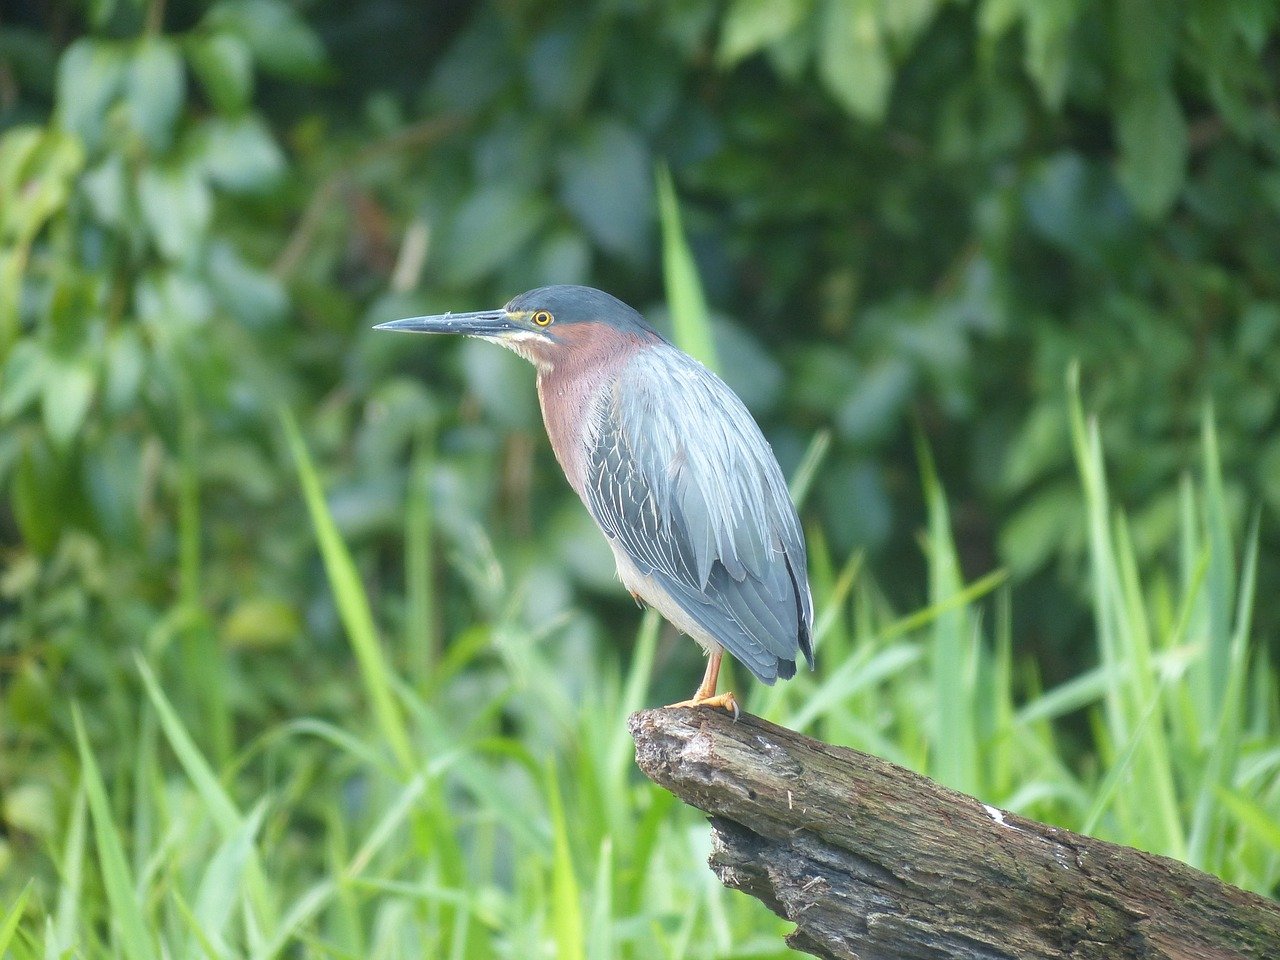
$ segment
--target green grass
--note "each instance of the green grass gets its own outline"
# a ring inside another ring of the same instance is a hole
[[[361,570],[344,540],[299,427],[286,415],[282,424],[332,596],[350,647],[349,711],[330,717],[286,715],[262,727],[236,725],[235,705],[253,665],[232,671],[199,610],[199,498],[187,496],[175,665],[166,636],[140,639],[131,677],[110,692],[115,709],[91,717],[64,705],[74,744],[65,778],[75,787],[58,809],[39,876],[0,878],[0,957],[35,958],[422,958],[781,958],[785,925],[752,899],[724,890],[707,869],[708,829],[702,817],[643,780],[633,768],[626,716],[656,702],[671,637],[654,613],[638,614],[634,641],[596,635],[571,610],[548,623],[526,623],[518,599],[529,586],[479,539],[464,555],[441,547],[425,486],[432,439],[418,438],[403,513],[403,583]],[[1186,860],[1251,890],[1274,895],[1280,884],[1280,727],[1275,676],[1251,630],[1258,537],[1256,517],[1243,533],[1231,524],[1211,414],[1204,417],[1203,460],[1181,483],[1178,556],[1140,563],[1122,506],[1110,500],[1100,432],[1083,410],[1073,372],[1064,396],[1085,509],[1097,665],[1048,690],[1011,632],[1018,597],[997,569],[968,580],[958,561],[946,496],[923,441],[918,446],[927,525],[920,535],[928,601],[914,612],[894,609],[859,555],[835,557],[819,528],[809,530],[820,669],[773,688],[739,684],[748,709],[825,739],[881,754],[1009,810]],[[669,188],[660,180],[677,336],[714,363],[706,312]],[[830,444],[819,432],[792,480],[802,502]],[[451,637],[439,636],[441,602],[467,603],[473,625]],[[462,598],[437,596],[432,570],[449,562],[472,593]]]
[[[49,852],[57,873],[17,884],[0,913],[0,940],[14,960],[65,955],[146,960],[158,956],[229,957],[781,957],[784,925],[751,899],[723,890],[704,866],[708,831],[702,819],[641,779],[632,768],[625,716],[651,702],[663,629],[653,614],[643,615],[628,664],[600,650],[564,669],[563,622],[536,631],[505,611],[477,625],[475,638],[452,637],[441,660],[409,678],[395,674],[378,614],[328,511],[320,481],[296,428],[286,425],[326,570],[352,646],[353,676],[362,706],[339,723],[293,717],[268,730],[243,732],[228,763],[212,761],[204,732],[188,729],[146,656],[138,656],[135,726],[117,730],[75,721],[79,786]],[[1012,596],[999,572],[966,583],[951,542],[945,495],[921,446],[928,526],[920,538],[928,570],[929,605],[904,615],[892,609],[857,555],[837,561],[812,530],[821,669],[771,689],[745,686],[748,708],[830,740],[870,750],[977,794],[988,803],[1184,859],[1249,889],[1273,894],[1280,879],[1280,734],[1274,676],[1249,634],[1257,523],[1240,540],[1226,518],[1211,418],[1205,420],[1204,461],[1182,489],[1182,550],[1166,565],[1138,565],[1122,509],[1108,499],[1104,451],[1072,388],[1066,392],[1087,514],[1098,649],[1096,669],[1044,692],[1009,631]],[[424,518],[408,506],[405,538],[424,537]],[[420,617],[430,594],[410,607]]]
[[[685,351],[714,371],[719,369],[716,346],[710,321],[710,315],[695,261],[684,234],[679,206],[670,172],[665,165],[657,169],[657,191],[662,239],[664,278],[675,339]]]

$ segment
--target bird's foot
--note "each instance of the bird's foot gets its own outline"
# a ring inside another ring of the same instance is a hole
[[[682,701],[668,705],[668,709],[679,708],[709,707],[722,709],[732,713],[735,721],[740,717],[740,708],[735,696],[732,692],[725,692],[714,696],[700,698],[696,696],[692,699]]]

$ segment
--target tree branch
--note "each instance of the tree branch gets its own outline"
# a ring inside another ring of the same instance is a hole
[[[996,809],[884,760],[817,741],[746,714],[737,722],[720,710],[665,709],[640,712],[630,718],[638,765],[650,779],[711,816],[714,846],[709,865],[726,885],[749,893],[798,926],[786,942],[818,957],[846,960],[1020,960],[1039,957],[1048,960],[1276,960],[1280,955],[1280,904],[1241,890],[1179,862],[1079,835]]]

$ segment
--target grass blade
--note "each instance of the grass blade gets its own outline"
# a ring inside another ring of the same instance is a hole
[[[968,793],[978,793],[980,786],[974,720],[977,711],[974,694],[975,669],[979,648],[969,641],[967,606],[960,606],[939,613],[933,622],[932,656],[935,708],[933,771],[941,782]],[[927,547],[931,602],[935,605],[963,590],[963,581],[952,537],[948,504],[922,431],[916,430],[916,443],[928,516]]]
[[[295,461],[311,520],[338,609],[356,657],[361,677],[380,730],[405,775],[411,774],[416,766],[407,727],[393,692],[393,686],[366,593],[350,553],[339,532],[327,505],[321,484],[293,417],[283,409],[280,415],[284,430]]]
[[[243,821],[240,827],[221,844],[210,860],[199,885],[195,904],[192,914],[198,936],[202,943],[211,945],[220,954],[228,953],[223,944],[224,933],[232,917],[235,906],[240,900],[242,881],[247,880],[255,849],[255,840],[265,814],[266,803],[263,799]]]
[[[573,867],[568,829],[565,819],[558,782],[553,768],[547,777],[547,791],[554,838],[552,877],[552,931],[556,947],[555,956],[560,960],[584,960],[584,926],[581,910],[580,887]]]
[[[1276,819],[1272,813],[1255,801],[1234,791],[1219,787],[1216,794],[1226,811],[1245,829],[1251,833],[1256,839],[1277,853],[1280,853],[1280,819]]]
[[[1208,669],[1211,716],[1215,717],[1224,708],[1230,652],[1232,607],[1234,603],[1234,563],[1220,459],[1212,406],[1206,405],[1203,416],[1202,437],[1205,494],[1203,499],[1205,530],[1212,558],[1208,572],[1209,646],[1206,663]]]
[[[987,574],[963,588],[946,597],[888,624],[880,630],[880,638],[882,642],[893,640],[935,622],[937,618],[951,611],[969,606],[986,595],[993,592],[1008,579],[1008,571],[999,569]]]
[[[591,899],[592,914],[591,918],[589,953],[591,960],[612,960],[615,954],[613,934],[615,918],[614,913],[612,880],[614,872],[612,839],[606,835],[601,842],[597,859],[596,878]]]
[[[614,731],[607,770],[613,778],[625,777],[632,753],[632,740],[626,724],[630,714],[642,708],[646,694],[651,684],[658,639],[662,621],[656,610],[650,608],[645,610],[641,623],[622,695],[619,713],[614,722]]]
[[[140,655],[135,660],[145,689],[159,719],[162,731],[225,842],[242,833],[245,828],[244,818],[222,785],[211,766],[202,754],[161,689],[150,667]],[[257,922],[269,931],[275,926],[276,913],[256,850],[250,849],[246,869],[246,884],[257,915]]]
[[[433,519],[428,486],[431,442],[430,433],[424,428],[415,439],[406,500],[405,533],[405,574],[406,612],[404,628],[405,647],[410,675],[416,679],[415,689],[425,690],[433,677],[438,653],[436,632],[434,628],[435,604],[432,563],[433,549]]]
[[[67,953],[75,945],[82,894],[87,812],[85,788],[82,781],[77,787],[69,821],[61,864],[61,877],[52,935],[55,940],[54,948],[58,954]]]
[[[4,955],[15,933],[25,910],[27,901],[34,881],[28,881],[3,918],[0,922],[0,958]]]
[[[897,643],[869,656],[856,656],[846,661],[807,697],[802,708],[784,721],[785,725],[803,732],[823,714],[848,701],[860,693],[903,672],[920,661],[924,655],[918,647]],[[861,649],[870,651],[869,647]]]
[[[223,960],[225,952],[209,939],[192,909],[180,891],[176,888],[173,892],[173,901],[179,915],[186,925],[201,953],[210,960]],[[188,956],[193,958],[197,955],[194,950],[188,950]]]
[[[103,882],[114,921],[118,925],[120,949],[129,960],[156,960],[155,943],[141,909],[121,838],[113,819],[106,789],[78,709],[73,707],[73,718],[84,782]]]
[[[145,689],[157,713],[163,732],[188,777],[224,838],[235,834],[242,826],[242,817],[210,766],[181,722],[171,704],[162,692],[150,667],[140,655],[135,655],[135,662]]]
[[[1252,623],[1252,611],[1256,587],[1260,516],[1255,514],[1247,539],[1239,586],[1238,608],[1235,615],[1236,626],[1225,654],[1229,661],[1221,666],[1226,682],[1223,700],[1219,709],[1207,719],[1214,730],[1193,816],[1190,846],[1190,863],[1203,869],[1212,869],[1221,851],[1209,851],[1216,833],[1221,838],[1223,825],[1212,800],[1229,786],[1232,772],[1237,766],[1239,749],[1246,721],[1244,705],[1249,657],[1249,630]],[[1208,656],[1219,655],[1218,651],[1210,650]]]
[[[657,169],[657,186],[663,246],[664,282],[671,315],[675,342],[684,351],[700,361],[709,369],[718,371],[718,359],[707,306],[695,263],[683,232],[678,202],[669,169],[664,164]]]
[[[789,491],[797,509],[803,506],[819,469],[824,461],[831,448],[832,434],[829,429],[822,429],[815,433],[791,480]]]
[[[1159,711],[1162,686],[1134,725],[1127,743],[1107,774],[1099,788],[1094,793],[1091,806],[1079,831],[1087,835],[1092,835],[1121,783],[1130,770],[1142,747],[1147,728]]]
[[[252,954],[252,960],[271,960],[278,955],[297,933],[299,929],[314,918],[332,899],[336,891],[336,884],[332,879],[326,879],[306,890],[284,914],[275,934]]]
[[[429,782],[426,774],[419,774],[410,780],[391,804],[384,815],[355,854],[343,872],[343,877],[349,879],[360,875],[389,841],[395,832],[413,813]]]

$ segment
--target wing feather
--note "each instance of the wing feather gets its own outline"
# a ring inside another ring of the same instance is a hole
[[[812,663],[812,604],[806,576],[806,553],[798,519],[776,460],[750,414],[728,387],[704,367],[667,344],[645,349],[624,366],[601,401],[588,434],[585,500],[594,518],[643,575],[652,577],[704,630],[765,682],[793,674],[798,652]]]

